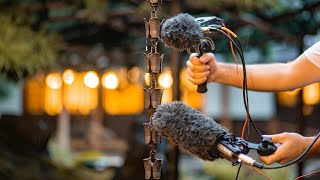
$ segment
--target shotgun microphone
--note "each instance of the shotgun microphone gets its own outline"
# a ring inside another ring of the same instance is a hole
[[[156,131],[162,136],[188,152],[204,160],[213,161],[219,158],[225,158],[233,163],[233,165],[236,165],[242,161],[247,164],[255,167],[262,168],[263,165],[250,157],[246,155],[250,149],[256,149],[259,155],[269,155],[274,153],[276,149],[275,145],[271,143],[271,138],[263,137],[262,143],[258,144],[248,142],[227,132],[227,130],[211,118],[194,109],[187,106],[180,102],[173,102],[164,104],[157,107],[156,111],[153,115],[153,125]]]

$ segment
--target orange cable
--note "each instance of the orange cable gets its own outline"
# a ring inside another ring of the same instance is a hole
[[[295,179],[296,180],[300,179],[307,176],[315,174],[320,172],[320,170],[316,170],[318,171],[311,172],[311,173],[300,176]]]
[[[233,45],[231,41],[229,41],[232,54],[234,59],[236,63],[236,72],[238,80],[243,90],[243,88],[244,88],[242,83],[241,83],[239,74],[238,61],[234,52],[234,50]],[[242,129],[241,138],[245,139],[244,138],[244,133],[246,128],[249,121],[248,120],[248,114],[246,111],[246,118]],[[271,178],[256,168],[254,168],[258,173],[270,180],[272,180]],[[226,28],[225,24],[223,23],[222,22],[222,26]],[[230,36],[229,30],[228,32],[227,30],[227,34]],[[248,129],[248,136],[249,134],[249,127]]]
[[[244,136],[245,130],[247,126],[248,120],[248,116],[246,112],[246,118],[244,124],[242,128],[241,138],[245,139],[244,138]]]
[[[230,41],[229,41],[232,54],[236,64],[236,72],[239,83],[242,88],[244,88],[242,83],[241,82],[239,74],[238,61],[235,54],[232,42]],[[244,138],[244,132],[246,128],[246,126],[248,123],[248,115],[246,112],[246,118],[243,126],[242,131],[241,137]],[[222,22],[222,26],[226,28],[225,24],[223,23]],[[229,30],[228,32],[227,30],[227,34],[230,36]]]
[[[273,179],[259,170],[260,169],[254,168],[259,174],[267,178],[268,180],[272,180]]]
[[[243,86],[240,80],[238,66],[238,61],[235,54],[232,42],[230,40],[229,42],[232,54],[236,64],[236,72],[238,80],[242,88],[243,88]],[[221,24],[223,25],[221,26],[226,27],[224,23]],[[227,30],[227,33],[230,37],[230,34]]]

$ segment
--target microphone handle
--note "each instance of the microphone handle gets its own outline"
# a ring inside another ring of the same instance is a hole
[[[199,85],[198,84],[197,91],[199,93],[206,93],[207,91],[207,79],[205,82]],[[200,44],[199,50],[199,54],[197,56],[199,59],[204,53],[204,51],[202,47],[201,46]]]

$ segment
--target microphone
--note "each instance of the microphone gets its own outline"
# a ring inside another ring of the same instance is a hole
[[[181,13],[164,21],[161,26],[160,35],[160,39],[164,42],[165,46],[170,48],[174,48],[180,51],[186,51],[190,54],[194,49],[198,53],[197,57],[201,57],[206,49],[210,46],[213,51],[214,45],[213,41],[209,37],[205,38],[203,33],[207,31],[207,28],[202,27],[201,25],[208,25],[208,23],[217,22],[222,19],[215,17],[211,17],[199,18],[197,19],[190,15],[186,13]],[[197,92],[202,93],[207,92],[206,81],[202,84],[198,85]]]
[[[199,25],[194,17],[186,13],[182,13],[165,20],[162,24],[160,32],[160,37],[161,39],[167,47],[172,48],[178,49],[179,51],[183,51],[188,50],[186,51],[190,52],[190,50],[197,49],[201,41],[204,37],[204,35],[201,29],[201,26]]]
[[[157,107],[156,111],[153,115],[153,125],[156,131],[162,136],[188,152],[204,160],[213,161],[219,158],[224,158],[230,161],[235,165],[239,164],[241,161],[247,164],[255,167],[262,168],[263,165],[250,157],[246,155],[250,149],[256,149],[260,155],[269,155],[275,152],[276,146],[271,143],[271,138],[265,137],[262,139],[262,143],[258,144],[248,142],[239,137],[235,138],[232,134],[228,133],[226,129],[211,118],[194,109],[189,107],[178,101],[170,103],[166,103]]]

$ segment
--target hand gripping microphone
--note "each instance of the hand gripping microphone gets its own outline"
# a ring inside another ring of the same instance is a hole
[[[227,132],[227,130],[211,118],[206,116],[200,112],[187,106],[180,102],[174,102],[172,103],[168,103],[158,106],[158,107],[152,117],[155,130],[161,135],[174,143],[181,148],[191,153],[204,160],[213,161],[219,158],[225,158],[233,163],[233,165],[236,165],[242,161],[247,164],[256,167],[261,168],[264,166],[255,160],[246,155],[250,149],[255,149],[262,156],[273,154],[276,150],[276,146],[271,143],[271,139],[266,137],[262,138],[262,142],[258,144],[248,142]]]
[[[205,50],[214,49],[214,44],[212,40],[208,37],[204,37],[204,32],[209,32],[207,27],[209,24],[218,25],[222,23],[222,19],[218,18],[214,16],[210,17],[197,18],[197,19],[190,15],[185,13],[182,13],[175,16],[164,21],[161,26],[160,35],[161,39],[167,47],[172,48],[178,49],[180,51],[186,51],[190,54],[192,51],[196,51],[198,55],[196,56],[201,57]],[[206,82],[199,85],[196,92],[203,93],[207,92]]]

